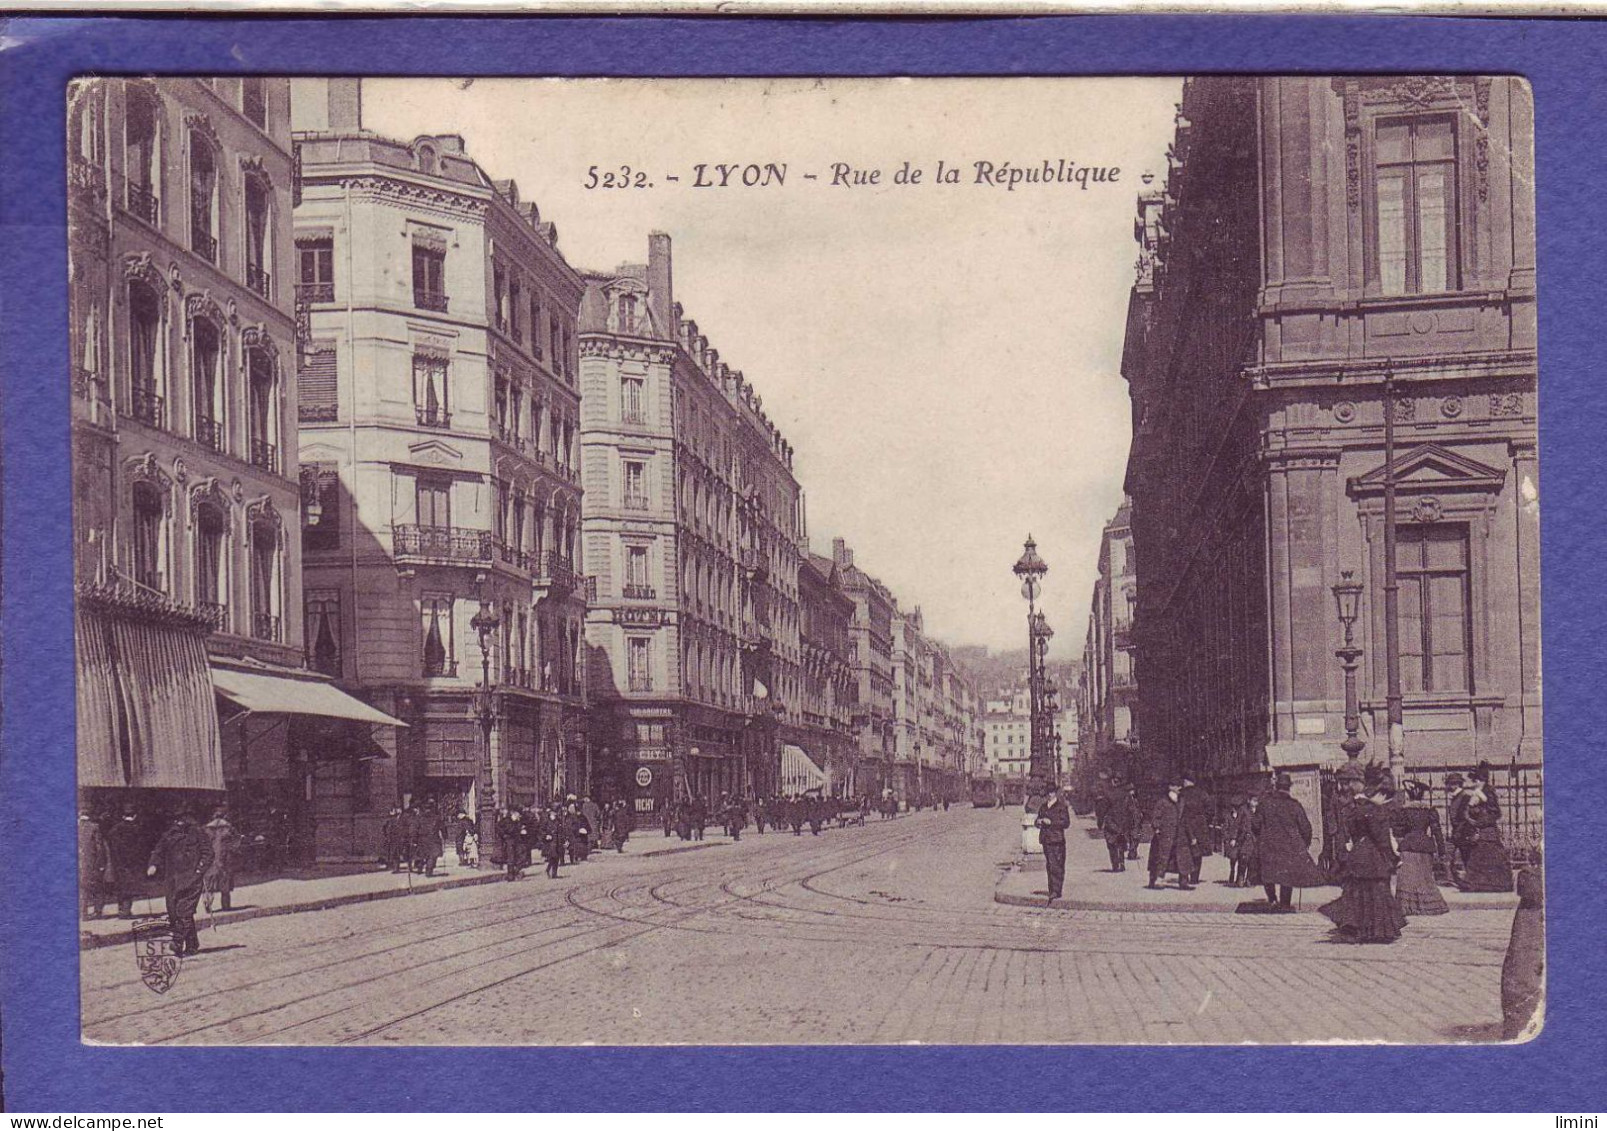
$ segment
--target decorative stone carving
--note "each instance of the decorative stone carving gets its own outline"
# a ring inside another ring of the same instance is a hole
[[[1349,423],[1355,419],[1357,412],[1356,405],[1350,401],[1340,401],[1333,406],[1333,416],[1339,423]]]
[[[242,175],[257,178],[262,182],[263,186],[271,191],[273,184],[271,176],[267,170],[261,157],[254,154],[249,154],[240,156],[239,163]]]
[[[1433,496],[1425,496],[1417,499],[1413,502],[1412,516],[1414,520],[1420,523],[1431,523],[1436,522],[1440,519],[1442,512],[1440,500]]]
[[[1416,417],[1416,399],[1409,397],[1397,397],[1394,403],[1394,421],[1399,422],[1413,422]]]
[[[138,483],[147,483],[157,490],[163,500],[164,512],[170,510],[173,481],[161,468],[154,453],[148,452],[130,459],[125,465],[127,476],[131,484]]]
[[[188,474],[186,466],[181,456],[175,456],[172,463],[173,475],[174,479],[181,487],[188,483]]]
[[[183,119],[186,130],[200,134],[215,151],[221,151],[222,146],[216,130],[207,114],[199,112],[187,112]]]
[[[1461,396],[1453,394],[1445,397],[1441,402],[1440,407],[1441,414],[1448,419],[1455,419],[1461,416],[1464,409],[1464,404]]]
[[[1506,418],[1521,417],[1524,412],[1524,396],[1520,393],[1490,394],[1489,401],[1489,415],[1494,418]]]
[[[234,478],[230,489],[236,505],[242,504],[244,500],[244,489],[242,481],[238,478]]]
[[[186,318],[192,320],[198,317],[208,318],[221,328],[229,320],[224,311],[207,291],[190,293],[185,297],[184,306]]]
[[[214,506],[225,515],[229,513],[231,501],[230,497],[216,477],[211,477],[197,483],[190,493],[190,511],[192,523],[197,520],[202,506],[207,505]]]
[[[273,365],[277,366],[279,355],[278,347],[264,325],[259,324],[245,327],[242,333],[242,345],[245,350],[258,350],[266,354]]]
[[[1489,107],[1491,78],[1482,76],[1474,80],[1475,115],[1478,122],[1478,129],[1475,138],[1475,155],[1474,159],[1478,200],[1483,204],[1488,198],[1488,176],[1489,160],[1488,145]]]
[[[125,256],[123,263],[125,280],[138,281],[154,290],[158,295],[165,294],[168,283],[159,269],[155,267],[148,252]]]
[[[247,525],[265,524],[277,531],[282,530],[283,524],[282,518],[270,498],[265,495],[250,504],[246,510]]]

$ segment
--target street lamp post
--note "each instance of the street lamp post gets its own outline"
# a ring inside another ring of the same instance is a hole
[[[1389,770],[1397,782],[1404,776],[1405,752],[1399,632],[1399,580],[1397,562],[1397,490],[1395,460],[1395,420],[1397,408],[1393,367],[1386,369],[1383,382],[1384,484],[1384,599]]]
[[[1363,585],[1355,580],[1353,570],[1343,570],[1340,581],[1332,586],[1338,617],[1343,629],[1343,644],[1335,653],[1343,665],[1345,704],[1344,722],[1346,737],[1340,745],[1347,757],[1347,763],[1341,773],[1348,778],[1361,776],[1358,758],[1366,744],[1359,736],[1359,714],[1357,684],[1357,671],[1363,650],[1354,643],[1353,628],[1359,614],[1359,600]]]
[[[1048,565],[1038,554],[1035,542],[1029,533],[1022,555],[1014,565],[1013,572],[1022,581],[1021,593],[1028,602],[1030,738],[1029,767],[1026,804],[1029,811],[1034,811],[1054,780],[1053,766],[1049,763],[1045,746],[1045,722],[1047,694],[1053,690],[1046,686],[1045,665],[1048,640],[1053,634],[1043,613],[1035,606]]]
[[[498,801],[494,780],[494,758],[491,741],[495,718],[493,692],[489,679],[489,661],[492,639],[501,622],[492,605],[484,596],[482,589],[478,611],[469,623],[476,633],[482,657],[482,679],[477,698],[477,711],[482,733],[482,778],[477,817],[481,844],[492,845],[496,830],[495,807]]]

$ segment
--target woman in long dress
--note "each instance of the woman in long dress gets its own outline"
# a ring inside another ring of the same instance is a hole
[[[1482,764],[1472,774],[1469,782],[1454,808],[1459,817],[1458,838],[1464,847],[1465,867],[1457,885],[1464,891],[1487,892],[1509,892],[1513,890],[1513,871],[1500,835],[1501,810],[1494,788],[1488,782],[1489,770]]]
[[[1389,883],[1399,861],[1391,842],[1393,820],[1386,806],[1395,794],[1393,785],[1385,781],[1372,787],[1364,803],[1353,806],[1348,813],[1347,828],[1351,847],[1341,866],[1342,895],[1320,908],[1347,941],[1359,943],[1390,943],[1399,938],[1406,921]]]
[[[1404,915],[1438,915],[1448,912],[1449,907],[1439,889],[1434,873],[1434,860],[1443,854],[1444,844],[1438,815],[1427,800],[1429,787],[1421,781],[1411,780],[1403,783],[1408,803],[1398,812],[1396,831],[1401,862],[1396,877],[1396,892]]]

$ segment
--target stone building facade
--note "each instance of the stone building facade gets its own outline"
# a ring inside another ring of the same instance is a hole
[[[824,769],[827,792],[844,797],[857,797],[857,744],[852,722],[858,695],[849,640],[856,605],[843,589],[833,559],[812,553],[805,558],[799,573],[800,638],[802,654],[800,686],[802,725],[807,740],[802,748]]]
[[[1137,563],[1134,547],[1132,502],[1126,498],[1102,530],[1098,562],[1098,574],[1092,594],[1081,669],[1077,687],[1077,746],[1085,758],[1084,768],[1096,775],[1101,772],[1147,787],[1165,784],[1160,780],[1170,771],[1166,764],[1146,760],[1137,725],[1138,688],[1133,646],[1133,627],[1139,596]]]
[[[1186,82],[1166,188],[1139,199],[1140,266],[1131,301],[1123,370],[1131,391],[1134,437],[1127,475],[1143,581],[1139,606],[1140,729],[1146,748],[1221,785],[1250,784],[1272,768],[1294,770],[1307,807],[1315,812],[1318,771],[1342,761],[1344,687],[1333,585],[1348,571],[1363,584],[1359,636],[1362,761],[1386,761],[1383,508],[1385,379],[1394,381],[1401,659],[1407,770],[1426,777],[1486,760],[1514,771],[1538,770],[1541,747],[1532,102],[1522,79],[1471,76],[1197,79]]]
[[[853,551],[842,538],[833,539],[833,558],[845,591],[856,604],[850,631],[851,654],[857,688],[854,724],[858,745],[859,771],[857,777],[862,795],[877,795],[894,784],[897,741],[895,694],[893,619],[898,605],[887,586],[855,565]]]
[[[557,249],[557,234],[512,182],[491,180],[452,134],[396,141],[362,129],[355,80],[297,80],[298,145],[304,186],[295,218],[297,294],[302,323],[299,381],[300,456],[319,506],[302,528],[306,559],[305,630],[312,664],[409,723],[350,823],[354,851],[371,851],[389,805],[404,799],[469,812],[489,834],[496,809],[589,791],[582,631],[590,583],[580,572],[579,373],[576,325],[584,283]]]
[[[646,263],[588,275],[580,332],[582,403],[581,441],[586,472],[585,534],[588,569],[598,580],[598,597],[587,622],[595,745],[607,753],[612,782],[646,818],[680,798],[774,792],[779,786],[781,751],[803,724],[798,570],[807,551],[803,497],[792,471],[792,449],[763,411],[761,399],[740,371],[731,368],[674,299],[670,237],[651,234]]]

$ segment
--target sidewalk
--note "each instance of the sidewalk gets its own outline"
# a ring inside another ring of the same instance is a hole
[[[457,866],[450,849],[433,877],[395,873],[375,867],[353,871],[339,866],[310,870],[298,876],[263,879],[234,887],[231,911],[198,912],[199,920],[227,924],[268,916],[317,910],[504,881],[504,871],[485,863],[480,869]],[[641,859],[697,850],[732,843],[727,837],[710,834],[705,841],[686,843],[662,837],[657,829],[632,834],[623,852],[593,850],[585,865],[564,865],[565,872],[605,861]],[[115,901],[109,906],[113,917],[80,920],[80,949],[90,949],[132,942],[134,920],[115,918]],[[161,917],[164,913],[161,895],[135,901],[136,918]],[[543,865],[538,857],[532,865],[537,873]]]
[[[1200,883],[1192,892],[1179,891],[1171,879],[1160,890],[1147,889],[1147,844],[1139,846],[1139,861],[1127,860],[1125,872],[1111,873],[1104,839],[1094,833],[1092,818],[1078,817],[1067,831],[1067,865],[1064,897],[1048,905],[1055,909],[1160,912],[1237,912],[1243,904],[1252,913],[1266,908],[1263,890],[1228,887],[1229,862],[1220,854],[1205,858]],[[1003,873],[994,891],[995,903],[1045,907],[1047,891],[1045,865],[1041,854],[1023,857]],[[1515,909],[1519,901],[1514,893],[1467,893],[1443,886],[1441,890],[1452,911]],[[1309,913],[1340,894],[1338,886],[1299,889],[1295,893],[1295,909]]]

